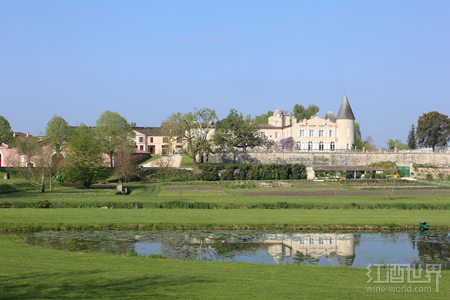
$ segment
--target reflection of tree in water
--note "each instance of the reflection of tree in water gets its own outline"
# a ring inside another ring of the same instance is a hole
[[[256,237],[242,237],[232,234],[210,234],[206,236],[191,234],[186,236],[173,236],[169,238],[164,238],[161,242],[161,252],[163,256],[167,258],[178,259],[220,260],[233,259],[236,255],[240,255],[244,252],[256,252],[260,244],[254,242]]]
[[[314,257],[309,254],[306,254],[306,255],[301,252],[297,252],[293,258],[294,264],[301,265],[305,265],[309,264],[312,265],[316,265],[319,263],[319,259],[318,257]]]
[[[437,233],[428,232],[428,233],[421,235],[416,234],[410,235],[412,242],[413,249],[416,247],[419,253],[419,258],[421,263],[441,263],[446,268],[450,268],[450,235],[447,233]]]
[[[94,233],[69,233],[57,234],[53,233],[47,234],[44,233],[37,236],[31,236],[26,238],[27,242],[35,246],[45,247],[72,251],[95,252],[105,252],[115,254],[126,254],[130,248],[134,248],[135,240],[133,236],[118,237],[104,232],[100,233],[92,232]]]

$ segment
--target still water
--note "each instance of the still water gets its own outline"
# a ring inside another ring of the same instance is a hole
[[[306,233],[266,231],[123,231],[77,231],[61,232],[47,231],[33,234],[27,234],[26,241],[32,245],[80,252],[105,252],[119,255],[138,256],[159,256],[171,259],[180,259],[242,262],[272,264],[295,264],[328,266],[365,267],[369,264],[401,264],[424,263],[440,263],[446,268],[450,268],[450,232],[404,233]]]

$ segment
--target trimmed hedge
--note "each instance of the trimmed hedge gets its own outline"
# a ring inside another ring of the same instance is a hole
[[[202,171],[202,178],[206,181],[215,181],[219,179],[218,175],[219,171],[225,169],[226,171],[226,180],[295,180],[306,179],[306,167],[301,164],[237,164],[209,163],[205,163],[198,166]]]

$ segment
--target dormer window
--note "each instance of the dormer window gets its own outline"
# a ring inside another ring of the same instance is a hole
[[[275,127],[278,127],[278,121],[275,121]]]

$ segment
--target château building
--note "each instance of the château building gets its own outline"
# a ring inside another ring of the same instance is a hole
[[[309,119],[297,120],[295,116],[287,115],[280,109],[275,110],[273,114],[268,120],[268,124],[259,124],[261,135],[266,136],[268,140],[272,140],[276,142],[287,138],[292,137],[295,143],[294,148],[307,151],[312,150],[329,151],[351,149],[355,141],[354,130],[355,118],[348,100],[347,96],[345,95],[336,118],[332,111],[328,111],[324,117],[313,116]]]

